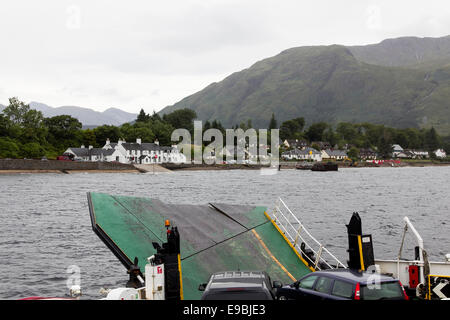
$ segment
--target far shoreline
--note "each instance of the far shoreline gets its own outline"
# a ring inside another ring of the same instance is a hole
[[[268,165],[236,164],[168,164],[154,165],[155,169],[150,164],[148,168],[141,168],[144,166],[138,165],[113,163],[103,162],[74,162],[68,161],[46,160],[4,159],[0,159],[0,175],[13,174],[55,173],[60,174],[89,173],[157,173],[175,171],[211,171],[234,170],[255,170],[275,168]],[[337,161],[339,168],[393,168],[416,167],[435,167],[450,166],[450,162],[444,162],[431,160],[425,161],[421,160],[413,161],[407,161],[378,163],[368,162],[359,162],[352,164]],[[280,163],[280,170],[295,170],[297,166],[305,163],[301,162],[289,162],[285,161]]]

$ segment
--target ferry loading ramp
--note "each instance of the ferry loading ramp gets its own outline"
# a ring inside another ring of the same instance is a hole
[[[235,270],[247,271],[252,270],[266,271],[272,279],[287,283],[291,283],[312,271],[298,252],[289,242],[267,213],[267,208],[262,206],[235,205],[212,203],[202,205],[180,204],[168,204],[156,199],[112,195],[100,193],[88,193],[88,200],[93,230],[128,270],[133,263],[134,259],[138,257],[138,265],[143,273],[148,258],[156,253],[151,242],[166,242],[165,220],[170,220],[171,224],[178,227],[180,235],[180,252],[182,279],[183,298],[191,300],[200,299],[202,292],[198,291],[198,285],[208,281],[211,274],[222,271]]]

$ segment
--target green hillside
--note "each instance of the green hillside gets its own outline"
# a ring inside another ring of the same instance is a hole
[[[362,46],[354,46],[348,47],[357,60],[376,65],[391,66],[409,66],[426,65],[430,62],[435,61],[441,61],[450,58],[450,36],[438,38],[427,38],[405,37],[394,39],[387,39],[377,44]]]
[[[443,135],[450,135],[450,51],[446,47],[449,37],[441,38],[443,45],[424,50],[417,63],[413,63],[415,57],[419,56],[417,51],[402,49],[402,45],[394,46],[381,43],[371,51],[357,47],[346,47],[337,45],[293,48],[285,51],[276,56],[258,62],[249,68],[233,74],[218,83],[214,83],[202,90],[161,111],[167,113],[180,108],[194,109],[201,120],[220,120],[224,125],[229,127],[251,119],[254,127],[267,127],[273,111],[278,122],[302,116],[310,124],[317,121],[336,123],[341,121],[378,123],[400,128],[405,127],[434,127]],[[420,48],[416,38],[407,38]],[[424,47],[428,45],[428,39],[422,39]],[[398,40],[407,43],[403,38]]]

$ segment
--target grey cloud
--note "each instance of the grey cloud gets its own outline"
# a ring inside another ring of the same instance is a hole
[[[450,11],[447,1],[439,0],[427,3],[416,0],[383,1],[359,0],[340,2],[334,0],[311,2],[292,0],[179,0],[132,0],[125,2],[101,0],[43,0],[37,1],[15,0],[3,0],[0,5],[2,16],[0,20],[0,84],[0,102],[13,95],[22,95],[23,99],[36,100],[55,105],[121,105],[135,113],[137,104],[164,107],[229,74],[250,66],[255,62],[295,46],[338,43],[350,45],[378,42],[386,38],[406,35],[427,36],[443,36],[450,30]],[[380,6],[382,17],[380,28],[373,30],[367,29],[367,8],[374,3]],[[79,28],[68,28],[74,11],[68,10],[72,5],[79,9]]]

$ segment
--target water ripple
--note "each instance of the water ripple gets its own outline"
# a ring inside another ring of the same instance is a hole
[[[400,245],[403,217],[407,214],[421,234],[431,259],[442,261],[445,253],[450,253],[450,234],[448,226],[450,202],[450,167],[425,167],[421,168],[380,168],[342,169],[337,173],[286,170],[272,176],[261,176],[258,171],[190,171],[154,175],[107,173],[62,175],[58,174],[29,174],[0,176],[0,298],[13,299],[32,295],[65,296],[68,291],[66,287],[67,268],[72,265],[79,266],[81,273],[81,284],[86,298],[99,298],[99,288],[125,285],[127,278],[126,270],[92,231],[85,192],[91,191],[133,196],[158,198],[168,203],[197,203],[220,202],[257,205],[265,205],[271,208],[279,195],[309,228],[316,238],[329,246],[342,261],[347,261],[347,242],[345,225],[354,211],[359,211],[363,221],[363,232],[373,234],[375,256],[381,258],[395,258]],[[413,256],[414,239],[410,236],[406,239],[409,250],[405,251],[404,256]]]

